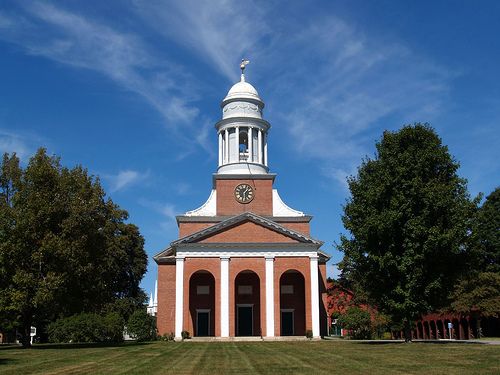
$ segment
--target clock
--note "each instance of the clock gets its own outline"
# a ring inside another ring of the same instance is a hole
[[[254,197],[254,190],[250,185],[246,184],[240,184],[235,188],[234,192],[236,201],[240,202],[241,203],[248,203],[252,201]]]

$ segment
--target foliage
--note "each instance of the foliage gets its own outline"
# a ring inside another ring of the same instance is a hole
[[[156,318],[148,314],[145,309],[141,309],[135,311],[130,317],[127,323],[127,330],[130,335],[138,341],[147,341],[156,340],[157,338]]]
[[[338,322],[342,328],[349,331],[349,336],[354,339],[370,339],[372,330],[371,323],[371,317],[369,312],[356,306],[352,306],[347,309],[347,311],[338,318]]]
[[[476,202],[471,202],[466,187],[466,181],[457,175],[459,165],[451,156],[433,129],[429,125],[416,124],[412,126],[406,126],[396,132],[385,131],[382,138],[376,145],[377,153],[374,159],[367,158],[358,169],[357,176],[351,176],[348,180],[351,196],[344,208],[343,222],[351,237],[342,236],[340,250],[344,252],[344,257],[340,265],[341,279],[356,293],[364,291],[370,302],[396,322],[405,322],[406,327],[420,315],[437,309],[447,302],[445,299],[457,277],[464,267],[466,248]]]
[[[493,272],[500,273],[500,187],[498,187],[488,196],[487,196],[484,203],[478,211],[473,233],[474,237],[474,246],[475,254],[474,263],[470,265],[472,269],[482,272]]]
[[[136,225],[124,223],[129,215],[106,197],[98,179],[88,175],[87,171],[80,166],[71,169],[61,166],[59,158],[47,155],[45,149],[40,149],[30,160],[26,167],[22,168],[16,155],[4,155],[0,167],[0,316],[19,326],[23,336],[23,345],[28,346],[30,325],[35,325],[41,332],[46,322],[84,312],[104,312],[106,306],[124,298],[144,300],[145,296],[138,285],[146,270],[147,258],[143,247],[144,241]]]
[[[71,343],[110,342],[119,342],[123,341],[123,333],[124,323],[122,318],[116,313],[111,313],[104,316],[92,313],[83,313],[64,318],[59,319],[54,322],[49,324],[47,328],[49,336],[49,341],[57,343]]]
[[[473,314],[476,311],[481,317],[493,317],[500,318],[500,273],[496,272],[483,272],[462,280],[456,287],[452,296],[453,301],[451,305],[453,311],[465,315]]]
[[[190,335],[189,331],[182,331],[181,334],[182,340],[189,339],[191,338]]]
[[[312,339],[313,337],[313,331],[311,330],[306,330],[305,336],[307,337],[305,338]]]
[[[159,339],[161,341],[174,341],[175,339],[175,334],[172,332],[171,332],[160,336]]]

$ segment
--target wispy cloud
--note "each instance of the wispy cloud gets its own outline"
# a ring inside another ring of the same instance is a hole
[[[144,198],[140,198],[138,203],[144,207],[152,210],[163,217],[165,220],[159,222],[160,227],[165,231],[173,231],[176,227],[176,216],[182,213],[176,208],[174,204],[166,202],[161,202],[148,199]]]
[[[167,6],[163,1],[151,0],[137,0],[135,3],[137,12],[162,35],[196,52],[203,61],[212,64],[215,69],[219,71],[232,81],[236,80],[238,72],[235,67],[238,60],[248,55],[255,56],[260,48],[259,42],[264,37],[270,35],[271,31],[264,19],[265,4],[256,5],[254,1],[232,1],[222,0],[202,1],[190,0],[170,2]]]
[[[93,70],[102,74],[124,88],[139,95],[164,117],[166,127],[176,135],[177,139],[188,144],[192,141],[184,135],[182,129],[193,125],[194,119],[199,115],[199,111],[192,101],[197,99],[196,87],[192,85],[192,77],[184,68],[172,61],[156,54],[154,50],[137,34],[122,31],[118,28],[83,15],[45,2],[28,2],[24,4],[22,16],[18,14],[0,14],[0,26],[3,30],[0,34],[0,38],[23,46],[27,53],[43,57],[73,67]]]
[[[133,170],[124,170],[119,172],[115,175],[103,175],[103,178],[109,182],[110,186],[110,191],[115,192],[123,190],[140,182],[144,182],[149,176],[149,172],[143,173]]]
[[[0,154],[7,153],[13,153],[15,152],[22,162],[27,162],[30,157],[35,153],[36,149],[42,145],[46,145],[48,143],[40,137],[36,135],[32,134],[28,134],[16,132],[0,129]]]

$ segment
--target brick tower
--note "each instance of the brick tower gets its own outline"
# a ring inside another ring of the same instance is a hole
[[[208,336],[227,338],[237,336],[258,336],[269,339],[279,336],[305,336],[309,330],[315,338],[326,334],[326,264],[330,257],[319,249],[323,243],[310,237],[310,216],[289,207],[283,202],[273,185],[276,175],[269,173],[267,151],[269,124],[263,117],[264,103],[255,88],[245,81],[244,69],[247,62],[243,60],[241,80],[232,86],[222,103],[222,118],[215,126],[218,137],[218,170],[213,175],[212,188],[209,198],[202,206],[177,217],[180,238],[171,242],[169,247],[154,256],[158,269],[158,291],[157,322],[159,334],[172,333],[179,339],[183,330],[195,337]]]

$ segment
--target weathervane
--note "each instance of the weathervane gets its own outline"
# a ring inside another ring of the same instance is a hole
[[[242,59],[241,61],[240,68],[243,75],[244,73],[245,68],[250,62],[250,61],[245,59]]]

